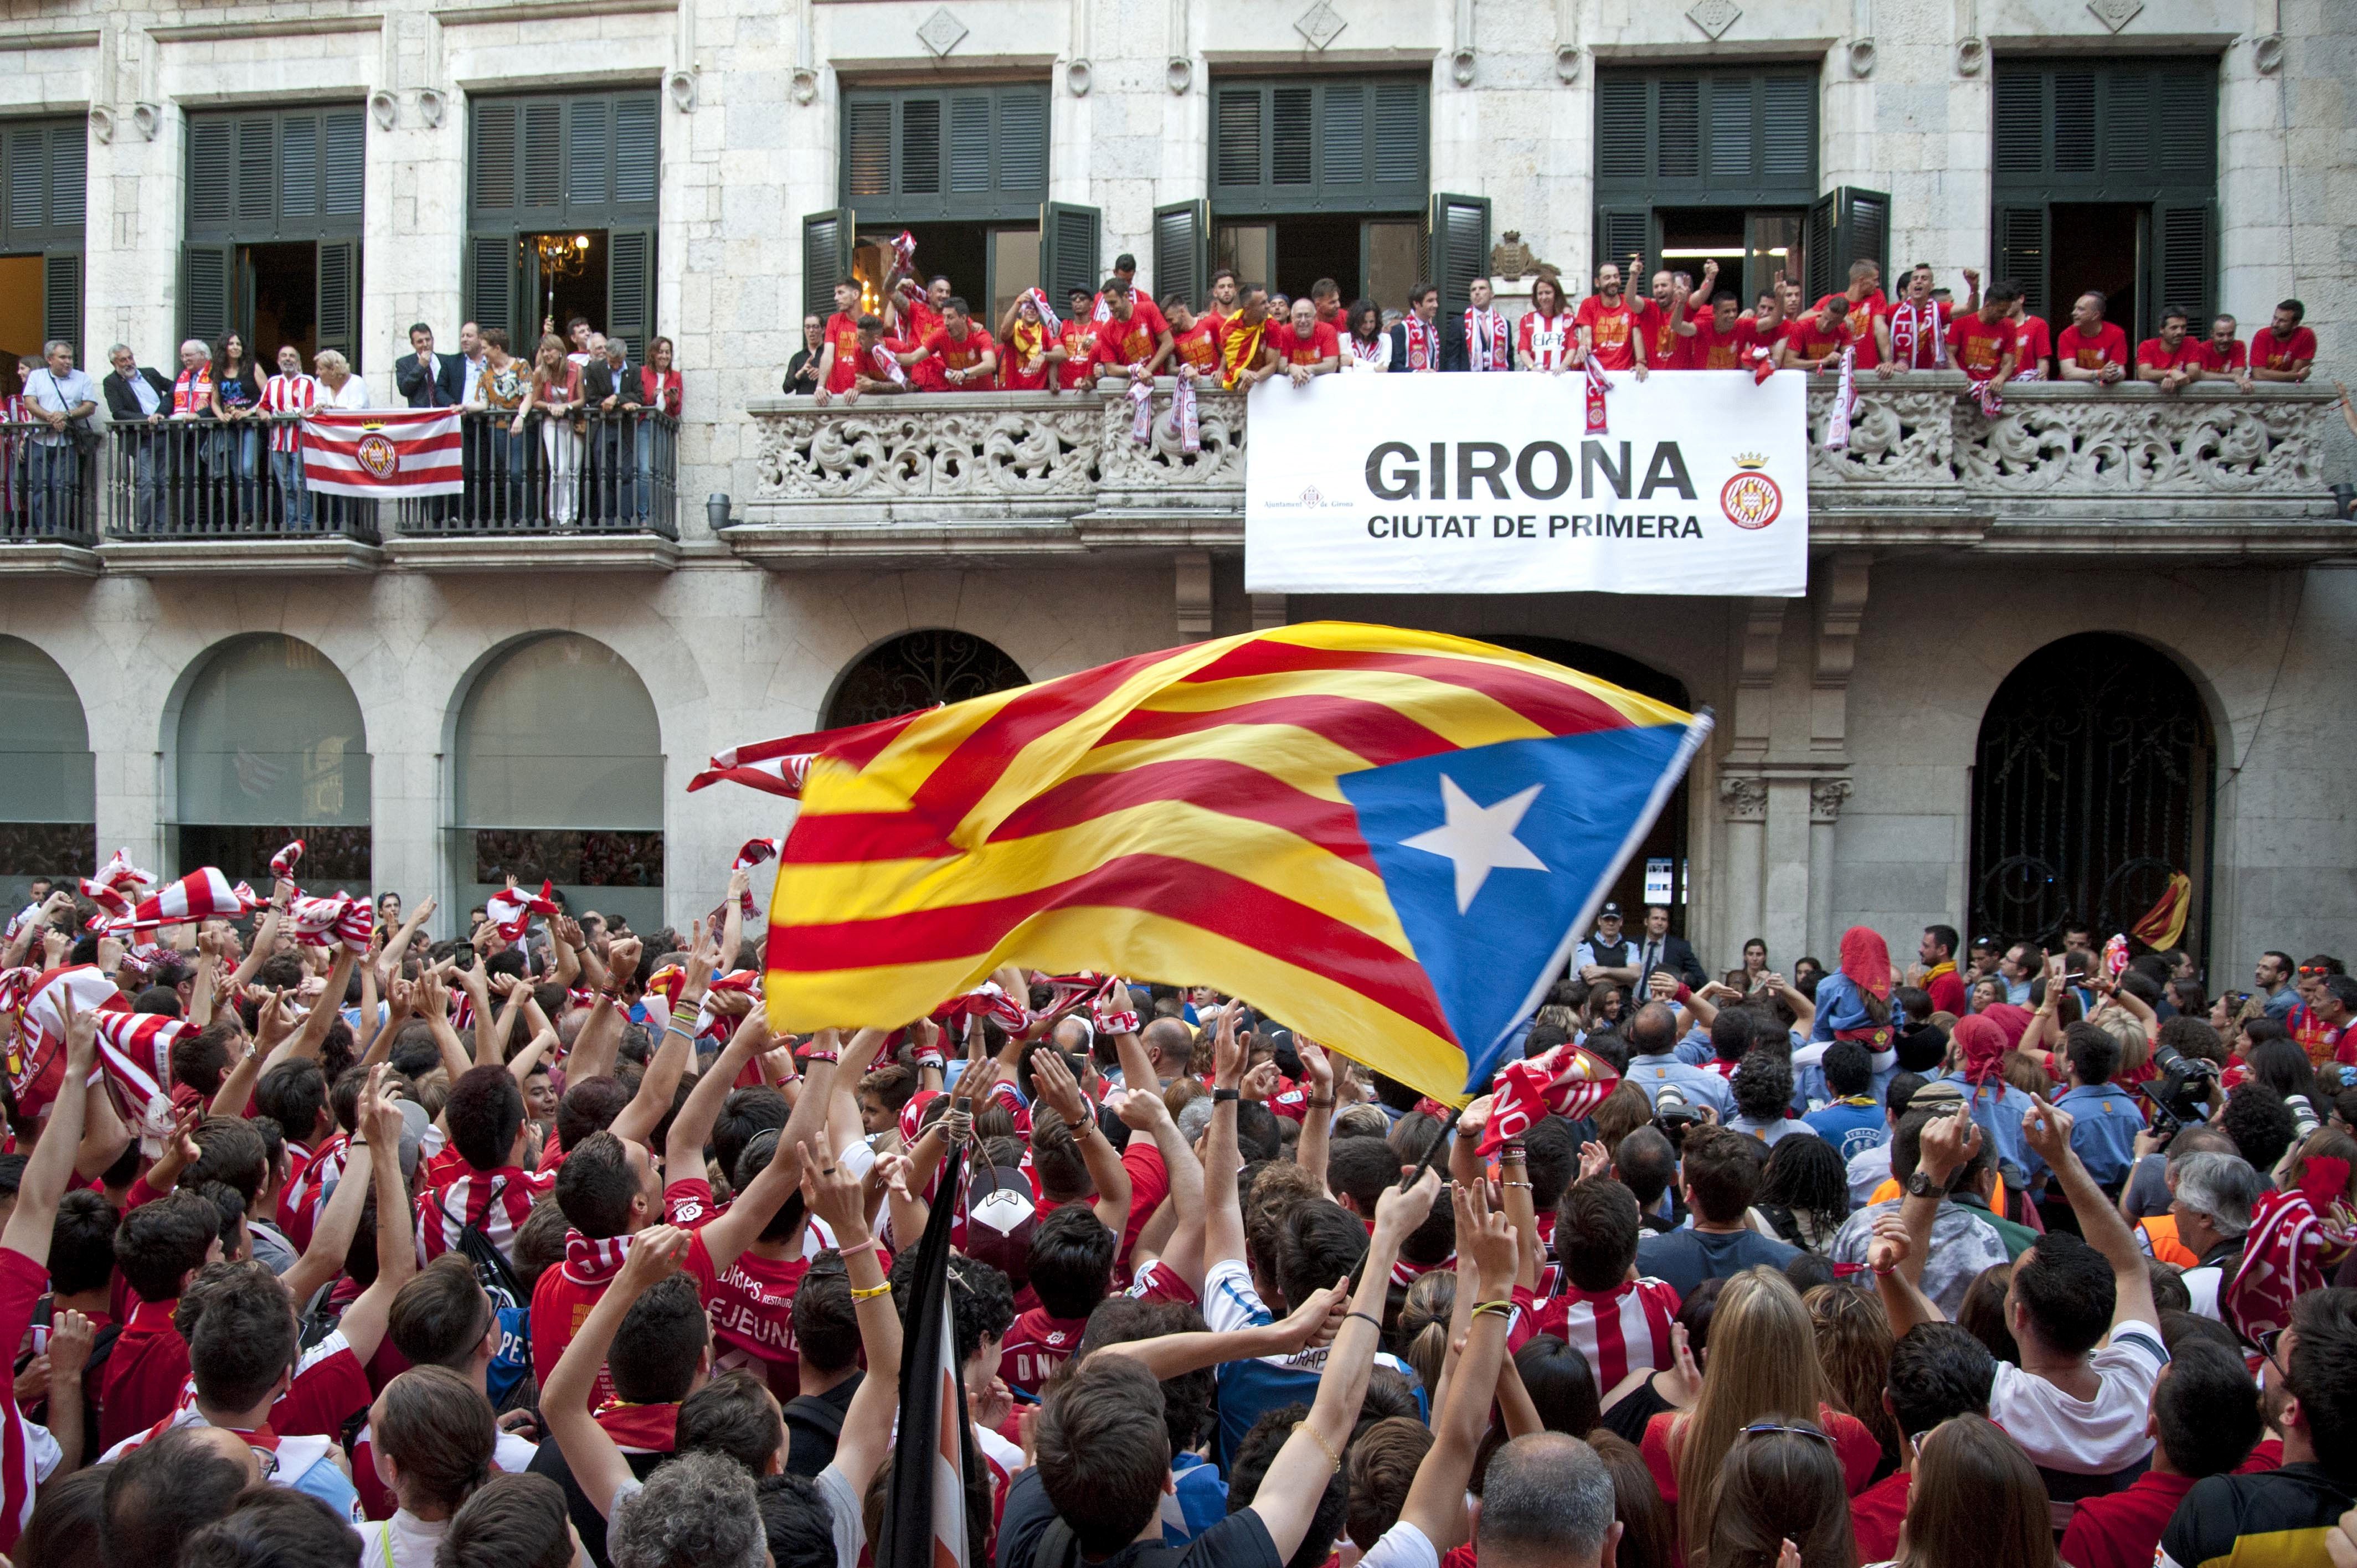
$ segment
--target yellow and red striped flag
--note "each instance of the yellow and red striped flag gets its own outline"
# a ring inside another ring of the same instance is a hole
[[[813,757],[773,890],[765,991],[776,1028],[903,1023],[975,986],[1005,962],[1215,986],[1421,1091],[1457,1103],[1488,1081],[1511,1035],[1537,1004],[1710,727],[1710,722],[1540,659],[1464,639],[1372,626],[1318,622],[1204,642],[849,730],[778,743]]]

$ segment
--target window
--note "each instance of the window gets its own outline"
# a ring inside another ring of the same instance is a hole
[[[359,316],[365,153],[365,110],[353,105],[281,110],[240,110],[192,113],[188,122],[186,231],[182,258],[181,336],[216,342],[233,328],[245,338],[258,364],[269,366],[281,344],[296,345],[307,365],[317,349],[336,349],[361,369]]]
[[[1306,295],[1321,277],[1336,281],[1345,303],[1363,295],[1405,309],[1406,290],[1424,264],[1430,193],[1428,84],[1422,76],[1217,81],[1212,86],[1210,160],[1210,263],[1291,295]],[[1178,260],[1192,252],[1183,217],[1174,212],[1167,232],[1157,213],[1157,249]]]
[[[844,274],[861,281],[864,309],[878,309],[894,260],[891,242],[905,231],[915,242],[914,267],[923,280],[942,274],[991,331],[1019,295],[1050,276],[1042,257],[1048,174],[1049,92],[1044,82],[1024,81],[903,89],[846,88],[842,96],[840,208],[805,218],[806,308],[823,316],[833,312],[832,286]],[[1090,288],[1097,284],[1092,227],[1085,270]]]
[[[935,628],[909,632],[877,646],[845,671],[828,703],[827,723],[830,729],[868,723],[944,703],[966,700],[1026,683],[1029,678],[1006,653],[985,639],[959,631]]]
[[[1815,298],[1823,276],[1840,274],[1859,256],[1887,263],[1888,199],[1876,192],[1841,192],[1821,199],[1817,183],[1819,78],[1812,67],[1773,67],[1724,70],[1599,70],[1597,81],[1595,265],[1611,262],[1628,271],[1632,257],[1643,258],[1643,272],[1670,268],[1698,277],[1706,263],[1717,262],[1719,288],[1738,291],[1747,309],[1781,271],[1803,283]],[[1646,293],[1651,277],[1630,279],[1631,293]],[[1812,232],[1820,254],[1807,253]]]
[[[339,885],[357,893],[371,886],[371,763],[360,706],[343,675],[317,648],[294,639],[272,634],[236,638],[202,656],[174,714],[175,788],[170,825],[179,875],[209,865],[263,886],[273,853],[296,837],[307,843],[303,869],[307,886]]]
[[[2107,295],[2107,319],[2122,326],[2132,340],[2155,334],[2164,306],[2184,307],[2201,332],[2216,302],[2217,70],[2214,59],[1999,60],[1994,80],[1993,220],[1998,274],[2022,284],[2028,310],[2063,324],[2077,298],[2093,288]]]
[[[0,124],[0,340],[22,352],[51,339],[71,342],[81,361],[86,167],[86,128],[81,119]]]
[[[32,643],[14,637],[0,637],[0,688],[8,691],[9,702],[0,705],[0,900],[10,916],[24,905],[32,877],[90,876],[95,873],[94,766],[84,711],[70,677],[48,655]]]
[[[543,317],[554,318],[559,334],[576,314],[600,331],[622,333],[637,359],[653,332],[662,102],[656,91],[639,90],[476,100],[469,107],[466,294],[469,319],[509,332],[512,350],[529,360]]]
[[[656,710],[636,671],[610,649],[587,638],[562,632],[527,640],[496,655],[468,688],[458,715],[454,751],[453,825],[448,837],[459,931],[467,910],[504,887],[507,876],[535,888],[545,879],[558,884],[571,913],[620,914],[642,932],[663,925],[664,853],[662,744]]]

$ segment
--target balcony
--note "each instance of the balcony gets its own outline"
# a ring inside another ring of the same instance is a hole
[[[1820,443],[1834,389],[1826,377],[1811,390],[1811,545],[1821,550],[1961,550],[2000,555],[2096,556],[2127,549],[2180,558],[2303,560],[2357,550],[2357,530],[2333,519],[2323,454],[2338,418],[2329,387],[2199,387],[2170,396],[2147,384],[2014,383],[1993,420],[1967,394],[1962,375],[1934,372],[1863,385],[1847,449],[1828,453]],[[758,429],[751,489],[724,539],[740,557],[774,568],[996,565],[1178,550],[1242,550],[1246,400],[1237,393],[1205,393],[1199,399],[1200,451],[1183,453],[1169,420],[1170,381],[1158,382],[1149,438],[1133,440],[1130,405],[1119,392],[911,394],[821,408],[803,398],[760,399],[748,408]]]
[[[70,443],[51,444],[49,427],[37,422],[0,422],[0,575],[59,572],[91,576],[98,572],[96,456]]]
[[[676,561],[676,421],[661,413],[596,413],[554,431],[537,414],[516,432],[508,419],[473,412],[463,416],[464,493],[394,503],[316,494],[307,486],[292,452],[276,449],[289,422],[256,420],[235,428],[207,421],[110,425],[68,503],[46,513],[81,529],[66,541],[106,570],[146,576],[266,571],[319,574],[374,572],[389,564],[423,571],[670,568]],[[102,544],[88,512],[91,497],[103,502]]]

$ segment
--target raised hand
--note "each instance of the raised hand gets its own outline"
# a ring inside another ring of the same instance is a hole
[[[2061,1170],[2071,1151],[2071,1133],[2075,1122],[2072,1115],[2040,1096],[2032,1096],[2033,1109],[2023,1116],[2023,1139],[2050,1169]]]
[[[642,1230],[632,1239],[617,1284],[628,1294],[638,1294],[675,1271],[694,1236],[687,1230],[668,1225],[655,1225]]]

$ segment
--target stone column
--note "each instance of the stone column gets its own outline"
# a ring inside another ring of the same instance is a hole
[[[1830,955],[1839,933],[1834,930],[1833,878],[1835,822],[1841,804],[1853,790],[1852,780],[1845,777],[1817,779],[1810,786],[1809,873],[1806,949],[1833,964]]]

